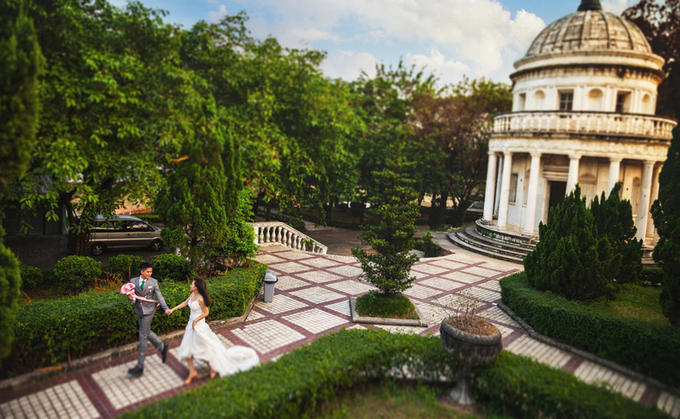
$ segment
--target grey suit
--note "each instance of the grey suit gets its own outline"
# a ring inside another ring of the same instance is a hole
[[[147,347],[147,339],[161,352],[164,344],[156,334],[150,330],[151,323],[156,310],[156,303],[136,300],[134,304],[134,310],[138,316],[139,336],[139,352],[137,366],[143,368]],[[135,295],[151,299],[156,299],[164,311],[169,309],[162,295],[156,279],[150,278],[146,280],[143,291],[141,288],[141,277],[137,277],[130,280],[135,286]]]

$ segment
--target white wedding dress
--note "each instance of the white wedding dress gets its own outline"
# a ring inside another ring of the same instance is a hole
[[[181,343],[178,350],[178,358],[182,360],[192,357],[196,359],[208,362],[212,369],[218,372],[221,377],[249,369],[259,364],[259,359],[257,354],[253,349],[242,346],[232,346],[227,349],[203,318],[198,322],[193,330],[192,325],[194,320],[203,313],[199,303],[190,299],[188,305],[191,311],[190,317]]]

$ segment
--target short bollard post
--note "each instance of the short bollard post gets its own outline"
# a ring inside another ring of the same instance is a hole
[[[265,274],[264,281],[264,302],[271,303],[273,300],[275,284],[278,280],[275,273],[271,270],[267,270]]]

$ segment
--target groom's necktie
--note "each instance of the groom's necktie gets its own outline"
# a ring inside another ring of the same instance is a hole
[[[144,289],[145,279],[142,279],[140,287],[142,291]]]

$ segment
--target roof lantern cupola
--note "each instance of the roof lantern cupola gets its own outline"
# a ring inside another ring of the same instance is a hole
[[[599,0],[582,0],[577,10],[580,12],[583,11],[601,11],[602,7]]]

